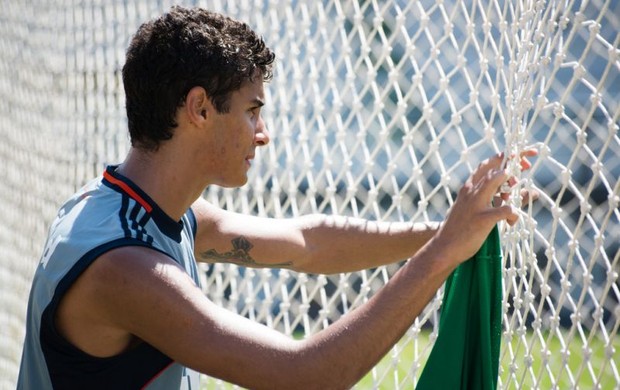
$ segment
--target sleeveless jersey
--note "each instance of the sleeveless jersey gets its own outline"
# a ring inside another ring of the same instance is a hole
[[[181,265],[199,286],[199,278],[193,251],[196,228],[196,220],[190,208],[180,221],[174,221],[159,208],[152,199],[132,182],[116,172],[116,166],[109,166],[101,177],[87,184],[63,205],[51,227],[41,260],[35,274],[28,305],[26,333],[17,389],[199,389],[198,374],[180,365],[144,341],[134,348],[113,357],[101,358],[91,356],[78,349],[59,334],[54,322],[55,314],[62,297],[83,271],[101,255],[115,248],[126,246],[143,246],[162,252]]]

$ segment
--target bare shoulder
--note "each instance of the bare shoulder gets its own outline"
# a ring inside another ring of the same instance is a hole
[[[200,241],[200,238],[211,234],[218,229],[218,226],[226,217],[227,212],[219,207],[200,197],[192,204],[191,208],[195,216],[197,223],[197,241]]]
[[[112,356],[122,352],[148,334],[153,316],[162,316],[183,297],[194,296],[198,299],[206,299],[190,277],[172,260],[163,254],[148,248],[131,246],[115,249],[101,256],[83,272],[61,300],[56,316],[56,325],[60,333],[72,344],[91,355],[101,357]]]
[[[221,214],[225,213],[221,208],[209,202],[200,196],[192,205],[191,207],[195,215],[198,220],[203,222],[207,222],[221,218]]]

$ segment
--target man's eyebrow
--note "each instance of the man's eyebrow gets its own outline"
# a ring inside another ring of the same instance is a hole
[[[265,103],[262,99],[258,98],[253,98],[251,102],[255,107],[261,107],[265,105]]]

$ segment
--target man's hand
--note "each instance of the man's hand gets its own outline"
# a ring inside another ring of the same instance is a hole
[[[511,205],[500,205],[493,207],[492,200],[501,186],[511,179],[503,167],[503,155],[499,154],[482,162],[459,191],[456,201],[450,210],[444,223],[432,240],[438,249],[444,252],[449,259],[453,259],[459,263],[473,256],[480,247],[495,224],[504,219],[509,225],[514,225],[518,219],[518,212]],[[528,162],[523,168],[526,169],[530,166]]]
[[[539,154],[536,148],[528,148],[520,153],[520,159],[519,163],[521,171],[527,170],[531,168],[531,164],[528,159],[528,157],[533,157]],[[539,195],[538,191],[534,190],[521,189],[520,192],[521,201],[520,203],[521,207],[527,206],[529,203],[538,199]],[[510,198],[510,191],[502,191],[502,185],[493,199],[492,204],[496,207],[501,205]],[[506,183],[509,188],[516,184],[516,180],[511,176]]]

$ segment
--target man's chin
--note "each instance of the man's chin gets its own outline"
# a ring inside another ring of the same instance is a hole
[[[248,179],[247,177],[243,177],[242,179],[234,181],[233,180],[223,181],[220,183],[214,183],[217,185],[223,188],[238,188],[243,186],[248,183]]]

